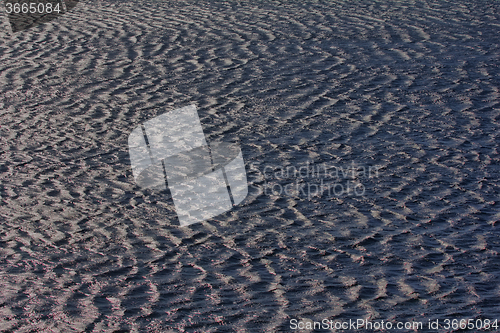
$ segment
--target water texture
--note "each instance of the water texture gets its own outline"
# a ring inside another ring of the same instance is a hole
[[[330,320],[419,321],[471,318],[500,319],[499,160],[500,106],[500,6],[498,1],[111,1],[81,1],[69,12],[53,21],[13,34],[3,12],[0,53],[0,332],[288,332],[291,319]],[[249,196],[233,210],[202,223],[180,228],[170,192],[141,189],[133,179],[126,140],[134,128],[157,115],[195,103],[207,140],[239,143],[245,163],[249,185]],[[276,169],[322,165],[371,167],[378,171],[373,175],[350,175],[341,180],[363,184],[364,194],[278,193],[279,189],[293,182],[317,183],[321,180],[307,173],[290,178],[280,177]]]

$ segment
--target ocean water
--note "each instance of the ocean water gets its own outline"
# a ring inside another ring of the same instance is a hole
[[[423,322],[423,328],[398,330],[412,332],[452,332],[460,329],[446,326],[446,320],[500,320],[499,142],[500,118],[500,3],[496,1],[152,1],[105,1],[80,1],[72,11],[48,23],[12,34],[3,11],[0,51],[0,332],[238,332],[375,331],[367,328],[298,330],[311,321],[346,322],[360,320],[397,323]],[[195,103],[207,139],[239,143],[246,166],[249,190],[248,198],[228,212],[204,222],[180,227],[170,191],[143,190],[135,183],[128,154],[127,137],[136,126],[160,114]],[[441,323],[438,330],[429,328],[428,321]],[[326,192],[317,189],[331,183]]]

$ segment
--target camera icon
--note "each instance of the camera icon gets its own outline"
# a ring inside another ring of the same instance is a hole
[[[204,221],[228,211],[245,199],[248,193],[247,181],[244,162],[241,151],[238,145],[230,143],[218,142],[207,145],[195,105],[191,105],[155,117],[136,127],[129,136],[128,141],[130,160],[135,181],[141,188],[156,189],[162,190],[168,187],[171,191],[174,204],[181,226],[185,226],[195,223]]]

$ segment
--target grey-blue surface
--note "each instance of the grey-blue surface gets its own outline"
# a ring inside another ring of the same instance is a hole
[[[291,321],[368,319],[374,322],[423,322],[425,332],[429,321],[452,319],[500,319],[499,312],[499,90],[499,3],[495,1],[355,1],[94,1],[80,1],[72,11],[48,23],[15,34],[6,29],[0,35],[0,331],[16,332],[293,332]],[[248,197],[231,211],[202,223],[180,228],[170,191],[143,190],[135,184],[128,155],[127,137],[136,126],[157,115],[195,103],[208,141],[221,140],[240,143],[250,185]],[[314,191],[321,184],[334,184],[335,193]],[[326,165],[330,173],[317,172]]]

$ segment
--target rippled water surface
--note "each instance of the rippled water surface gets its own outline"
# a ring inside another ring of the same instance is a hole
[[[0,52],[0,330],[13,332],[291,332],[290,320],[329,320],[418,321],[471,318],[500,319],[499,203],[500,57],[500,7],[497,1],[306,1],[81,1],[75,9],[54,21],[12,35],[3,14]],[[135,127],[154,116],[195,103],[207,140],[222,140],[239,143],[245,161],[249,186],[249,196],[233,210],[202,223],[180,228],[170,191],[143,190],[135,184],[128,155],[127,137]],[[372,168],[374,174],[342,174],[332,180],[344,186],[356,184],[358,192],[316,193],[313,186],[333,179],[306,172],[324,164],[336,170]],[[303,184],[295,193],[279,192],[289,184]],[[305,171],[286,178],[279,172],[286,168]]]

